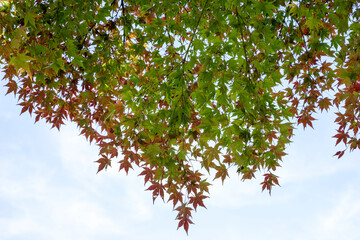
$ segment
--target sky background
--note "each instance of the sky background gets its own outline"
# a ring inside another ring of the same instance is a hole
[[[36,124],[28,114],[19,115],[21,109],[13,95],[5,95],[4,81],[0,81],[0,240],[54,240],[75,239],[79,240],[114,239],[140,240],[147,239],[204,239],[209,240],[228,239],[261,240],[266,239],[289,240],[287,239],[304,240],[360,239],[360,151],[345,154],[341,160],[332,155],[341,148],[334,148],[335,139],[330,137],[335,134],[334,115],[326,113],[317,116],[318,120],[313,123],[315,130],[298,128],[292,143],[289,147],[281,168],[276,173],[280,178],[281,187],[274,188],[271,196],[266,192],[261,192],[262,175],[258,174],[255,180],[244,182],[233,172],[223,185],[218,180],[210,189],[211,197],[204,202],[208,209],[199,208],[193,216],[194,225],[191,224],[188,237],[182,229],[177,230],[176,212],[172,211],[172,204],[164,204],[159,198],[153,206],[151,192],[145,191],[143,177],[137,177],[141,170],[130,171],[127,177],[124,172],[118,172],[119,165],[114,162],[112,168],[97,174],[97,148],[86,141],[84,137],[78,135],[78,129],[72,124],[63,127],[60,132],[41,121]]]

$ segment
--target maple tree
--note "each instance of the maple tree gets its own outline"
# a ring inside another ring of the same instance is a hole
[[[330,0],[287,1],[227,0],[173,1],[114,0],[110,1],[96,0],[83,1],[63,0],[0,0],[0,63],[3,67],[5,86],[16,95],[22,110],[35,116],[35,122],[43,119],[59,130],[66,120],[76,122],[82,135],[99,147],[98,172],[110,166],[113,160],[119,159],[120,169],[127,172],[137,165],[155,201],[158,197],[171,201],[177,213],[178,227],[183,227],[187,232],[192,220],[192,211],[205,206],[204,201],[209,195],[210,180],[203,170],[214,173],[216,179],[226,180],[230,166],[245,180],[254,178],[257,171],[263,171],[262,189],[271,190],[274,185],[279,185],[278,178],[273,172],[279,167],[296,125],[312,127],[313,113],[333,108],[337,116],[336,145],[342,142],[346,148],[334,154],[340,158],[348,150],[360,149],[360,140],[358,133],[360,126],[360,21],[360,9],[358,1]]]

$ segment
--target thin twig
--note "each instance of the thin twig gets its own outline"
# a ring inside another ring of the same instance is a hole
[[[242,39],[242,45],[244,53],[246,64],[246,73],[249,74],[250,72],[249,65],[250,67],[250,65],[247,53],[246,45],[244,39],[245,39],[244,32],[244,31],[241,25],[240,20],[245,24],[244,20],[241,18],[238,12],[238,8],[236,6],[236,15],[238,22],[238,24],[239,26]]]
[[[173,41],[172,43],[170,32],[168,28],[167,23],[165,26],[168,37],[169,37],[171,46],[174,48]],[[167,21],[167,17],[165,12],[165,21]]]
[[[122,13],[123,17],[122,15],[123,21],[123,43],[125,47],[126,38],[126,34],[125,25],[126,25],[125,18],[125,9],[124,2],[125,1],[121,0]]]
[[[193,41],[201,19],[208,2],[208,0],[206,0],[206,1],[200,15],[196,25],[193,31],[191,39],[187,49],[185,53],[185,54],[183,61],[183,65],[185,62],[188,54]]]

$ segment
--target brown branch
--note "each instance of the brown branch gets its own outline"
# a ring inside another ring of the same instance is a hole
[[[182,64],[184,65],[186,59],[188,54],[193,41],[201,19],[208,2],[208,0],[206,0],[206,1],[202,10],[200,14],[199,18],[193,31],[191,39],[187,49],[185,53],[185,54]]]
[[[125,20],[125,9],[124,2],[125,1],[121,0],[122,13],[123,17],[122,15],[123,21],[123,44],[125,47],[126,37],[125,23],[126,25]]]
[[[250,72],[249,66],[250,66],[249,58],[248,58],[246,46],[244,39],[245,39],[244,32],[244,31],[241,25],[240,20],[245,24],[244,20],[241,18],[238,12],[238,8],[236,6],[235,12],[236,10],[236,15],[238,22],[238,24],[239,26],[242,39],[242,46],[244,51],[244,55],[246,63],[246,73],[249,74]]]

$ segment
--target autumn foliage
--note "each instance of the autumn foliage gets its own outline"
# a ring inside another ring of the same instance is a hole
[[[360,149],[360,140],[358,133],[360,126],[360,7],[358,1],[329,0],[287,1],[283,0],[271,1],[248,0],[155,1],[99,0],[81,1],[1,0],[0,5],[0,60],[8,93],[16,94],[22,113],[27,112],[34,116],[35,121],[44,120],[59,130],[66,121],[76,122],[83,136],[99,147],[98,171],[102,171],[118,160],[120,171],[127,172],[136,167],[144,178],[147,190],[152,192],[153,200],[159,198],[171,202],[177,213],[178,227],[183,227],[187,232],[192,220],[192,213],[199,207],[205,207],[204,201],[209,195],[209,186],[213,176],[224,183],[231,167],[245,180],[252,179],[260,171],[263,176],[262,189],[271,192],[273,185],[279,185],[278,178],[273,172],[279,167],[296,125],[313,127],[314,113],[332,108],[337,116],[336,144],[342,143],[346,148],[334,154],[341,158],[347,150]]]

